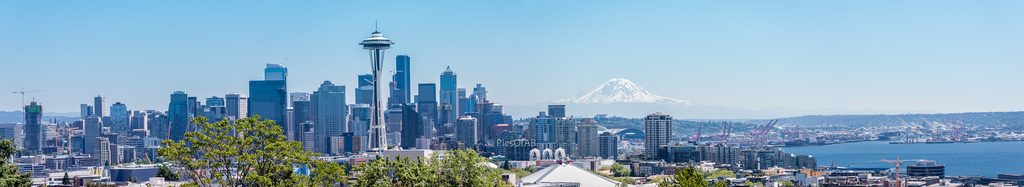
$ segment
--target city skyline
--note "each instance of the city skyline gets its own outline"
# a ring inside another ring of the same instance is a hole
[[[242,9],[226,10],[231,3],[209,3],[190,8],[165,2],[141,3],[116,2],[116,10],[100,12],[102,4],[60,4],[17,2],[0,4],[0,29],[0,39],[0,55],[5,56],[7,73],[0,75],[3,91],[41,90],[27,95],[46,107],[48,112],[77,113],[79,104],[90,103],[95,95],[107,97],[106,103],[122,102],[130,109],[167,109],[167,95],[179,90],[201,98],[232,93],[247,93],[247,81],[261,79],[260,71],[266,63],[282,64],[291,69],[288,92],[312,92],[326,79],[353,91],[357,75],[367,74],[366,55],[355,43],[373,28],[373,20],[380,20],[381,30],[400,42],[385,58],[385,76],[394,72],[396,55],[408,54],[411,58],[411,84],[435,83],[448,65],[461,79],[460,89],[482,82],[490,91],[490,97],[508,106],[545,104],[580,94],[615,76],[633,80],[657,94],[691,101],[696,105],[742,108],[783,108],[861,110],[884,110],[892,113],[911,112],[1020,111],[1024,99],[1013,95],[1024,90],[1015,80],[1024,80],[1024,76],[1013,71],[1021,68],[1022,55],[1013,53],[1022,49],[1024,25],[1010,18],[1022,13],[1007,8],[1021,3],[1004,1],[931,4],[921,1],[860,3],[853,6],[843,3],[789,2],[738,5],[726,3],[694,2],[709,10],[695,10],[686,3],[656,6],[642,2],[619,7],[598,2],[590,4],[559,2],[540,7],[528,2],[507,2],[503,4],[469,4],[448,8],[449,3],[433,3],[420,7],[415,3],[384,3],[396,14],[367,16],[355,6],[290,4],[241,4]],[[11,94],[0,101],[0,112],[21,109],[19,95]],[[448,11],[432,11],[468,8],[480,18],[471,18]],[[640,44],[629,43],[637,38],[650,38],[662,41]],[[178,15],[179,10],[192,10],[195,16]],[[541,89],[547,92],[524,92],[523,89]],[[432,18],[439,21],[418,23]],[[542,42],[560,42],[549,46]],[[688,114],[674,114],[686,119]]]

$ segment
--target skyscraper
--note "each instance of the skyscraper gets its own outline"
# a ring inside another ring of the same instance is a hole
[[[111,130],[116,133],[126,135],[130,129],[129,125],[131,116],[126,105],[120,102],[115,102],[110,108],[110,116],[112,124],[110,124]]]
[[[132,113],[129,126],[129,129],[134,130],[138,129],[145,130],[149,131],[149,126],[148,113],[145,111],[135,110],[130,111],[130,113]]]
[[[411,149],[416,147],[416,140],[423,135],[423,116],[415,110],[414,110],[412,105],[404,104],[402,108],[401,139],[400,146],[404,149]]]
[[[207,118],[210,122],[214,122],[224,120],[227,115],[226,110],[227,110],[225,98],[217,97],[218,96],[213,96],[205,99],[207,104],[203,108],[203,116]]]
[[[410,57],[406,55],[398,55],[395,62],[396,66],[395,73],[393,77],[395,87],[392,90],[389,101],[388,105],[393,106],[411,103],[411,90],[410,67]]]
[[[644,117],[645,131],[645,141],[644,148],[645,146],[644,154],[647,155],[648,159],[661,159],[665,155],[659,155],[658,149],[662,146],[667,146],[672,134],[672,117],[668,115],[658,112]]]
[[[459,108],[458,104],[459,100],[458,96],[457,79],[457,75],[452,71],[450,67],[446,67],[445,71],[440,76],[440,87],[439,94],[440,98],[439,103],[439,110],[441,110],[439,119],[437,124],[442,125],[446,123],[452,123],[457,119]]]
[[[189,125],[190,115],[192,115],[188,113],[189,109],[188,96],[185,92],[177,91],[170,95],[170,101],[168,111],[169,125],[169,129],[164,129],[169,135],[164,136],[174,141],[180,141],[184,139],[184,135]]]
[[[104,101],[105,103],[105,98],[101,96],[96,96],[94,99],[94,103],[93,107],[94,111],[94,115],[102,118],[103,117],[105,116],[104,108],[105,106]]]
[[[248,102],[248,98],[237,93],[230,93],[225,95],[226,117],[233,119],[231,120],[244,118],[247,116]]]
[[[598,138],[599,140],[599,156],[605,159],[617,159],[618,153],[618,144],[619,140],[617,135],[609,131],[605,131],[600,134]]]
[[[578,144],[577,155],[581,157],[596,157],[600,156],[599,149],[599,128],[598,124],[594,119],[590,118],[583,118],[577,128],[577,136]]]
[[[473,98],[477,99],[475,104],[483,103],[490,100],[487,99],[487,94],[486,87],[482,86],[482,84],[478,83],[473,89]]]
[[[94,157],[98,157],[100,149],[98,138],[101,138],[101,134],[103,125],[101,118],[96,116],[90,116],[84,121],[83,126],[83,140],[84,146],[82,152],[85,153],[90,154]]]
[[[476,119],[470,116],[462,116],[457,120],[456,127],[456,140],[463,143],[467,148],[474,147],[478,141],[477,131],[477,123]]]
[[[383,58],[385,50],[390,48],[390,46],[395,43],[384,37],[382,33],[376,31],[371,34],[371,37],[364,40],[359,44],[363,46],[363,48],[368,50],[371,57],[371,63],[373,75],[374,90],[373,99],[371,107],[372,113],[370,141],[370,149],[388,149],[387,138],[387,132],[384,126],[384,118],[383,114],[384,108],[383,103],[381,103],[380,84]]]
[[[24,107],[25,117],[24,133],[25,137],[23,141],[25,150],[34,153],[40,153],[42,150],[44,140],[42,133],[43,124],[42,123],[42,106],[33,100],[29,105]]]
[[[436,120],[438,115],[437,114],[438,105],[436,93],[436,84],[432,83],[422,83],[418,85],[418,93],[416,96],[416,111],[422,116],[426,117],[430,122],[427,123],[433,124]]]
[[[555,125],[554,123],[555,130],[555,142],[557,143],[557,147],[565,150],[567,155],[576,155],[577,141],[576,135],[578,134],[577,125],[577,121],[571,118],[559,117],[555,119]]]
[[[353,132],[353,136],[367,136],[369,133],[369,127],[371,119],[372,114],[370,106],[367,104],[354,104],[350,106],[350,114],[349,132]]]
[[[292,112],[290,117],[289,115],[289,137],[296,141],[301,141],[305,140],[304,134],[306,128],[302,125],[306,123],[313,124],[314,119],[313,116],[313,105],[311,102],[311,94],[304,92],[295,92],[291,94],[290,102],[291,100]]]
[[[363,75],[359,75],[357,78],[358,85],[355,89],[355,104],[365,104],[370,105],[373,99],[374,90],[373,81],[373,74],[365,74]]]
[[[317,90],[313,93],[312,100],[312,117],[315,119],[313,131],[313,146],[315,151],[325,154],[328,154],[332,152],[330,144],[331,137],[336,137],[347,131],[345,126],[348,116],[345,89],[344,85],[335,85],[329,81],[324,81]]]
[[[264,70],[265,76],[264,80],[281,81],[286,81],[287,79],[287,68],[282,65],[278,64],[266,64],[266,66]]]
[[[147,111],[147,123],[151,136],[162,139],[170,139],[169,134],[170,136],[170,127],[171,129],[170,122],[171,120],[169,115],[158,111]]]
[[[548,114],[553,117],[558,118],[566,117],[566,114],[565,105],[548,105]]]
[[[288,94],[287,89],[287,70],[284,66],[277,64],[267,64],[265,70],[265,80],[251,80],[249,83],[248,116],[260,116],[262,120],[273,120],[284,132],[289,132],[287,117]]]
[[[535,139],[538,145],[549,145],[552,149],[555,142],[555,126],[554,128],[555,119],[543,112],[540,112],[538,116],[531,120],[528,128],[530,132],[528,132],[529,136]]]
[[[87,104],[81,104],[80,107],[81,119],[83,119],[83,120],[90,116],[94,115],[96,113],[93,111],[93,107]]]
[[[464,88],[457,88],[457,94],[458,100],[456,110],[457,111],[459,116],[464,115],[475,110],[474,108],[476,104],[476,103],[471,100],[467,94],[467,90]]]

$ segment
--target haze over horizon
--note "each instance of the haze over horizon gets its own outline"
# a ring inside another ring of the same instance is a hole
[[[376,19],[382,32],[396,43],[388,53],[386,71],[394,70],[394,54],[409,54],[412,58],[412,82],[438,82],[438,76],[449,64],[459,76],[459,87],[470,88],[477,83],[485,84],[493,101],[509,106],[538,106],[589,92],[615,76],[629,79],[656,95],[689,101],[694,105],[770,112],[774,109],[792,109],[791,113],[830,112],[865,113],[944,113],[1024,110],[1023,84],[1024,46],[1023,1],[867,1],[847,2],[785,1],[736,3],[663,1],[622,4],[607,2],[435,2],[395,1],[356,5],[328,1],[314,2],[192,1],[188,3],[121,1],[83,2],[8,1],[0,3],[0,54],[5,73],[0,74],[0,111],[20,110],[21,96],[9,93],[20,89],[41,91],[25,95],[41,102],[47,112],[77,112],[80,103],[90,103],[95,95],[104,95],[109,103],[124,102],[131,109],[166,110],[170,92],[180,90],[202,98],[234,92],[247,93],[247,80],[261,79],[264,63],[278,63],[289,67],[289,92],[312,92],[324,79],[347,86],[350,103],[357,75],[370,72],[366,52],[356,44],[371,33]],[[736,110],[722,110],[722,115],[739,117],[750,114]],[[518,110],[538,111],[544,108],[527,108]]]

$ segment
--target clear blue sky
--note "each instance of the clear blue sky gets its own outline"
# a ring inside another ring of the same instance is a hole
[[[367,54],[356,44],[372,32],[375,19],[383,32],[397,43],[389,54],[407,54],[413,57],[413,82],[434,82],[447,64],[459,74],[461,88],[480,81],[489,87],[492,100],[510,105],[543,103],[570,97],[590,90],[612,77],[625,77],[660,95],[689,100],[695,104],[739,108],[782,108],[951,112],[1024,110],[1024,1],[869,0],[859,1],[512,1],[391,1],[376,3],[334,1],[39,1],[0,1],[0,88],[6,95],[0,98],[0,110],[17,110],[21,98],[8,92],[21,89],[43,91],[31,94],[51,112],[77,112],[78,104],[90,102],[93,95],[106,95],[108,102],[126,102],[131,109],[165,109],[171,92],[179,89],[204,98],[231,92],[247,93],[247,80],[261,78],[264,63],[281,63],[289,67],[289,91],[312,91],[325,79],[353,87],[356,75],[368,72]]]

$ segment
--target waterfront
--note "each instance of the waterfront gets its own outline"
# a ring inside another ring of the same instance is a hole
[[[992,142],[937,144],[890,144],[885,141],[871,141],[865,142],[802,147],[790,147],[782,148],[787,152],[798,154],[809,154],[816,157],[819,166],[829,166],[834,162],[836,166],[889,168],[893,166],[879,161],[883,159],[894,159],[897,155],[908,164],[920,159],[934,160],[946,165],[946,174],[950,176],[965,175],[980,175],[993,177],[1001,173],[1024,173],[1024,142]]]

